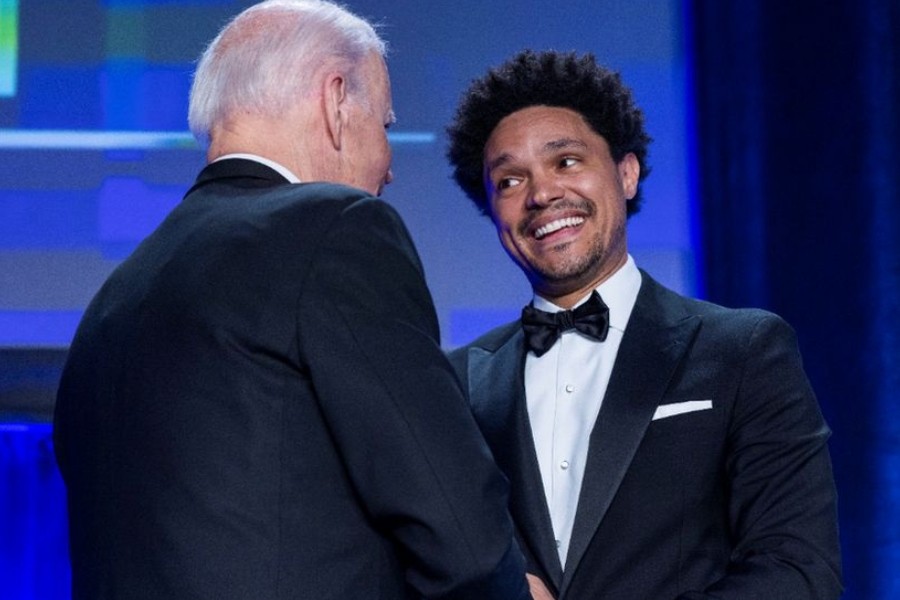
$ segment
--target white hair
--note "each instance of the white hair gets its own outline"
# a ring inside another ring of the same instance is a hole
[[[245,10],[226,25],[201,56],[191,88],[188,120],[191,131],[202,146],[207,146],[212,127],[237,110],[265,116],[278,116],[300,97],[309,95],[314,90],[316,74],[326,66],[345,70],[349,92],[357,88],[357,69],[363,58],[374,52],[385,55],[386,46],[370,24],[342,7],[324,0],[266,0]]]

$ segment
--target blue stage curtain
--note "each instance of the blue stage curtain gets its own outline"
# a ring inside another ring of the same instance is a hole
[[[70,574],[67,552],[67,534],[64,487],[53,456],[50,424],[0,424],[0,598],[8,600],[61,600],[69,598]]]
[[[900,3],[896,0],[842,0],[815,2],[688,0],[686,13],[696,129],[694,187],[697,193],[701,231],[705,293],[711,300],[732,306],[760,306],[778,312],[796,327],[807,369],[834,434],[830,443],[838,484],[846,600],[900,599],[900,127]]]

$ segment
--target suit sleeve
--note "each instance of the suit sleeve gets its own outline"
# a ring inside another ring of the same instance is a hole
[[[406,230],[395,211],[379,200],[367,199],[348,206],[329,230],[312,266],[299,307],[298,336],[301,358],[308,366],[323,414],[361,503],[377,527],[397,543],[408,565],[407,580],[425,598],[458,599],[528,599],[522,556],[514,540],[507,505],[507,483],[491,459],[455,377],[439,346],[437,320],[416,253]]]
[[[729,517],[735,543],[728,575],[706,590],[682,595],[683,600],[715,599],[720,600],[754,599],[819,600],[837,598],[841,595],[840,560],[837,527],[836,493],[826,441],[830,435],[803,369],[794,333],[784,321],[773,315],[767,315],[757,322],[745,346],[744,367],[729,435],[730,447],[726,468],[730,486]]]

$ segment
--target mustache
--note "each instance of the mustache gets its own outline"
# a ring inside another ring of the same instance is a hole
[[[532,229],[533,224],[537,219],[546,217],[548,215],[574,210],[578,211],[587,217],[593,216],[596,210],[594,203],[586,199],[571,200],[563,199],[555,202],[545,208],[538,208],[532,209],[518,228],[518,233],[523,236],[528,234]]]

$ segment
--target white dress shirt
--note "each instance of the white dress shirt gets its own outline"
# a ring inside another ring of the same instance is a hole
[[[276,171],[284,177],[291,183],[301,183],[300,179],[292,172],[281,164],[274,161],[258,155],[247,153],[232,153],[217,158],[212,162],[217,162],[225,159],[238,158],[257,162],[269,167]]]
[[[596,289],[609,308],[610,324],[608,336],[604,342],[593,340],[574,330],[565,331],[550,350],[540,357],[528,351],[525,364],[525,387],[528,412],[547,503],[549,509],[561,564],[565,566],[587,455],[590,435],[604,397],[618,350],[641,284],[641,276],[630,254],[625,264]],[[563,309],[536,295],[533,301],[535,308],[549,312],[557,312]],[[581,305],[590,297],[589,293],[575,305]]]

